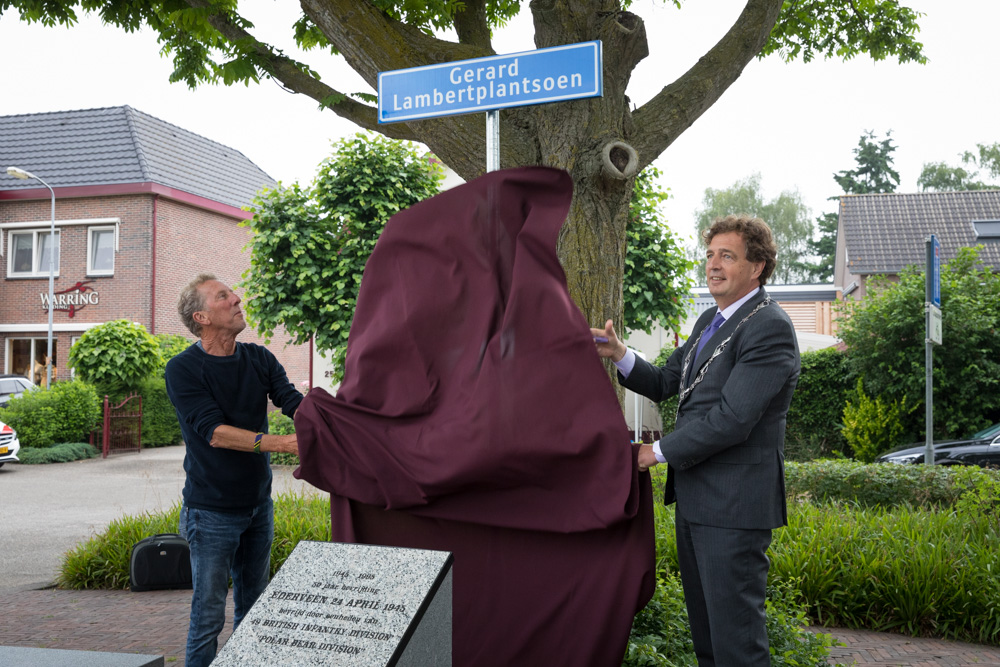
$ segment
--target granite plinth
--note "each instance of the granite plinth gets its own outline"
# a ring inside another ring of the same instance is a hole
[[[21,647],[0,647],[0,665],[7,667],[164,667],[164,656],[100,652],[96,651],[82,651]]]
[[[354,667],[412,666],[428,667],[451,666],[452,555],[448,552],[367,545],[300,541],[213,663],[213,667],[339,665]]]

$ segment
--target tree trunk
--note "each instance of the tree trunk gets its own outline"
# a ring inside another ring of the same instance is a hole
[[[642,19],[621,9],[620,0],[530,0],[537,48],[597,40],[602,41],[604,97],[503,110],[500,114],[500,167],[543,165],[565,169],[572,175],[575,191],[570,213],[559,237],[558,255],[567,276],[570,294],[591,326],[602,326],[608,318],[622,332],[624,259],[629,205],[635,177],[721,96],[765,43],[782,5],[782,0],[748,0],[744,12],[723,38],[692,68],[635,112],[625,92],[633,69],[649,53]],[[375,89],[377,72],[493,54],[482,0],[469,0],[469,12],[455,23],[461,43],[446,42],[390,18],[370,3],[353,0],[302,0],[303,9],[357,72]],[[347,99],[327,104],[339,115],[393,138],[422,141],[459,175],[468,181],[485,173],[485,114],[478,114],[387,125],[376,124],[372,109]],[[273,58],[273,74],[287,86],[323,101],[340,94],[331,88],[306,89],[302,77],[310,78],[279,58]],[[212,23],[232,39],[240,36],[240,27],[215,19]]]

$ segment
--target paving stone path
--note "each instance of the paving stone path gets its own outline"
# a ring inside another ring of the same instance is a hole
[[[182,666],[191,591],[156,591],[137,593],[125,591],[77,591],[54,589],[34,590],[5,590],[0,597],[0,617],[7,620],[0,625],[0,645],[163,655],[168,665]],[[892,634],[831,628],[816,628],[832,634],[846,645],[833,649],[830,664],[923,667],[969,667],[1000,666],[1000,648],[932,639],[919,639]],[[231,632],[228,627],[220,636],[220,646]],[[232,600],[230,595],[227,618],[232,619]]]

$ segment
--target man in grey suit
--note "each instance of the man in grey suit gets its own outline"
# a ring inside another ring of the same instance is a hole
[[[639,470],[664,462],[668,463],[665,503],[674,503],[679,565],[696,653],[700,667],[770,665],[769,650],[764,618],[765,592],[769,562],[766,553],[773,529],[787,524],[783,456],[786,415],[799,374],[800,361],[792,321],[762,288],[775,267],[776,248],[770,228],[759,218],[732,216],[717,219],[703,234],[707,247],[706,279],[717,306],[699,316],[688,341],[674,352],[663,367],[655,367],[637,356],[619,340],[609,319],[604,329],[592,329],[599,355],[613,360],[619,370],[620,384],[657,402],[679,394],[676,428],[654,445],[640,447]]]

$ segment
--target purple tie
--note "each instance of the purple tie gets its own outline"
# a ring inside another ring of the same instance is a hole
[[[708,341],[721,326],[725,321],[725,319],[720,312],[718,312],[709,326],[704,331],[698,343],[695,358],[696,359]]]

